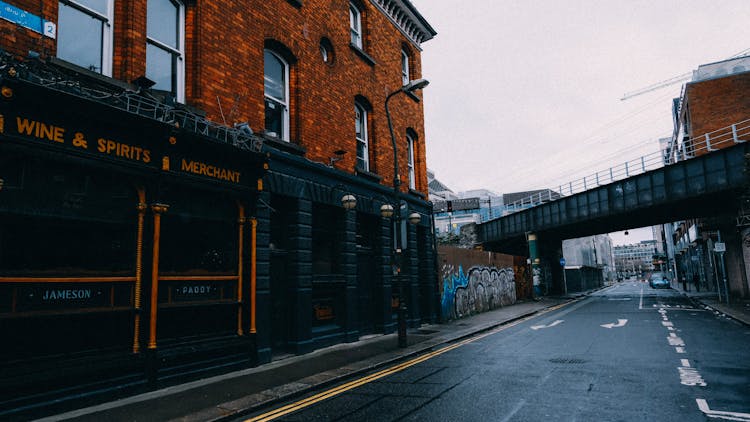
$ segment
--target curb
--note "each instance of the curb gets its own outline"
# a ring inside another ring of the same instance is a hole
[[[326,372],[337,372],[337,370],[324,372],[287,384],[273,388],[228,402],[222,403],[210,408],[173,420],[184,422],[224,422],[253,413],[267,407],[294,399],[331,385],[340,383],[368,372],[374,371],[438,349],[442,346],[460,341],[528,317],[538,314],[556,306],[570,303],[581,299],[568,299],[556,304],[550,305],[534,311],[524,313],[506,320],[486,325],[457,336],[448,338],[437,338],[435,342],[426,341],[426,345],[419,347],[415,345],[415,349],[402,354],[397,351],[386,354],[398,355],[381,360],[376,357],[353,363],[349,368],[358,364],[365,364],[350,371],[344,367],[345,373],[339,374],[331,374],[330,378],[324,379]]]

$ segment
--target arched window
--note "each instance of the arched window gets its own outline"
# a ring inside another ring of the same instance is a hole
[[[176,97],[177,101],[184,102],[184,39],[185,17],[184,5],[180,2],[169,0],[148,0],[147,7],[147,35],[146,58],[146,77],[156,82],[154,88],[170,92]]]
[[[355,125],[357,148],[357,167],[365,171],[369,171],[368,139],[367,118],[367,110],[360,104],[355,102]]]
[[[264,85],[265,107],[265,130],[268,135],[273,136],[285,141],[289,141],[289,64],[279,55],[270,50],[266,49],[264,52]]]
[[[112,36],[113,0],[69,0],[64,2],[59,1],[58,9],[57,57],[106,76],[111,76],[112,70]]]
[[[407,144],[407,152],[408,174],[408,181],[410,189],[416,189],[415,161],[415,135],[410,131],[408,131],[406,136]]]
[[[350,3],[349,8],[350,21],[350,25],[351,43],[355,46],[361,49],[363,48],[362,37],[362,18],[360,9],[353,3]]]
[[[401,50],[402,70],[402,85],[407,85],[411,80],[410,76],[409,59],[409,55],[405,50]]]

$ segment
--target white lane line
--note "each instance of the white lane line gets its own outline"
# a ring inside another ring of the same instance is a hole
[[[675,347],[676,353],[680,354],[684,354],[686,353],[684,347]]]
[[[681,359],[681,363],[683,367],[687,367],[687,368],[691,367],[691,366],[688,359]]]
[[[673,327],[673,323],[668,321],[663,321],[662,324],[663,326],[668,327]]]
[[[709,407],[705,399],[696,398],[696,402],[699,408],[705,415],[709,417],[729,420],[738,421],[742,421],[746,422],[750,421],[750,414],[746,413],[733,412],[712,410]]]
[[[640,294],[639,310],[642,310],[643,308],[643,287],[641,287]]]

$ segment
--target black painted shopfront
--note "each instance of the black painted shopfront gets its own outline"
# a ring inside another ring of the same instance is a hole
[[[0,323],[3,346],[0,350],[0,412],[42,406],[50,410],[55,399],[77,397],[78,403],[101,394],[112,396],[179,380],[193,373],[210,373],[245,366],[257,360],[252,335],[256,329],[253,305],[255,264],[256,203],[267,166],[267,155],[220,142],[172,121],[152,118],[77,95],[5,74],[0,101],[0,265]]]
[[[80,89],[84,84],[43,83],[20,71],[12,76],[5,66],[0,79],[0,295],[0,418],[37,416],[232,369],[265,363],[282,354],[302,354],[337,343],[357,341],[361,336],[395,332],[399,300],[407,302],[409,327],[437,321],[439,308],[431,206],[418,192],[395,193],[372,174],[351,174],[305,159],[303,149],[256,137],[240,139],[235,131],[218,132],[199,119],[180,119],[180,113],[166,113],[144,93]],[[402,221],[406,240],[401,274],[393,275],[393,221],[381,216],[381,205],[403,202],[403,214],[418,213],[422,218],[417,226]],[[346,210],[340,201],[348,194],[357,198],[354,209]]]

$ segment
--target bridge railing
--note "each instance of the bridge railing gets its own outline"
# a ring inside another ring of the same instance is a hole
[[[505,205],[505,215],[521,211],[549,202],[621,180],[685,160],[697,157],[750,140],[750,118],[723,128],[684,140],[678,149],[674,151],[668,151],[664,150],[648,154],[640,157],[558,186],[557,190],[547,189]]]

